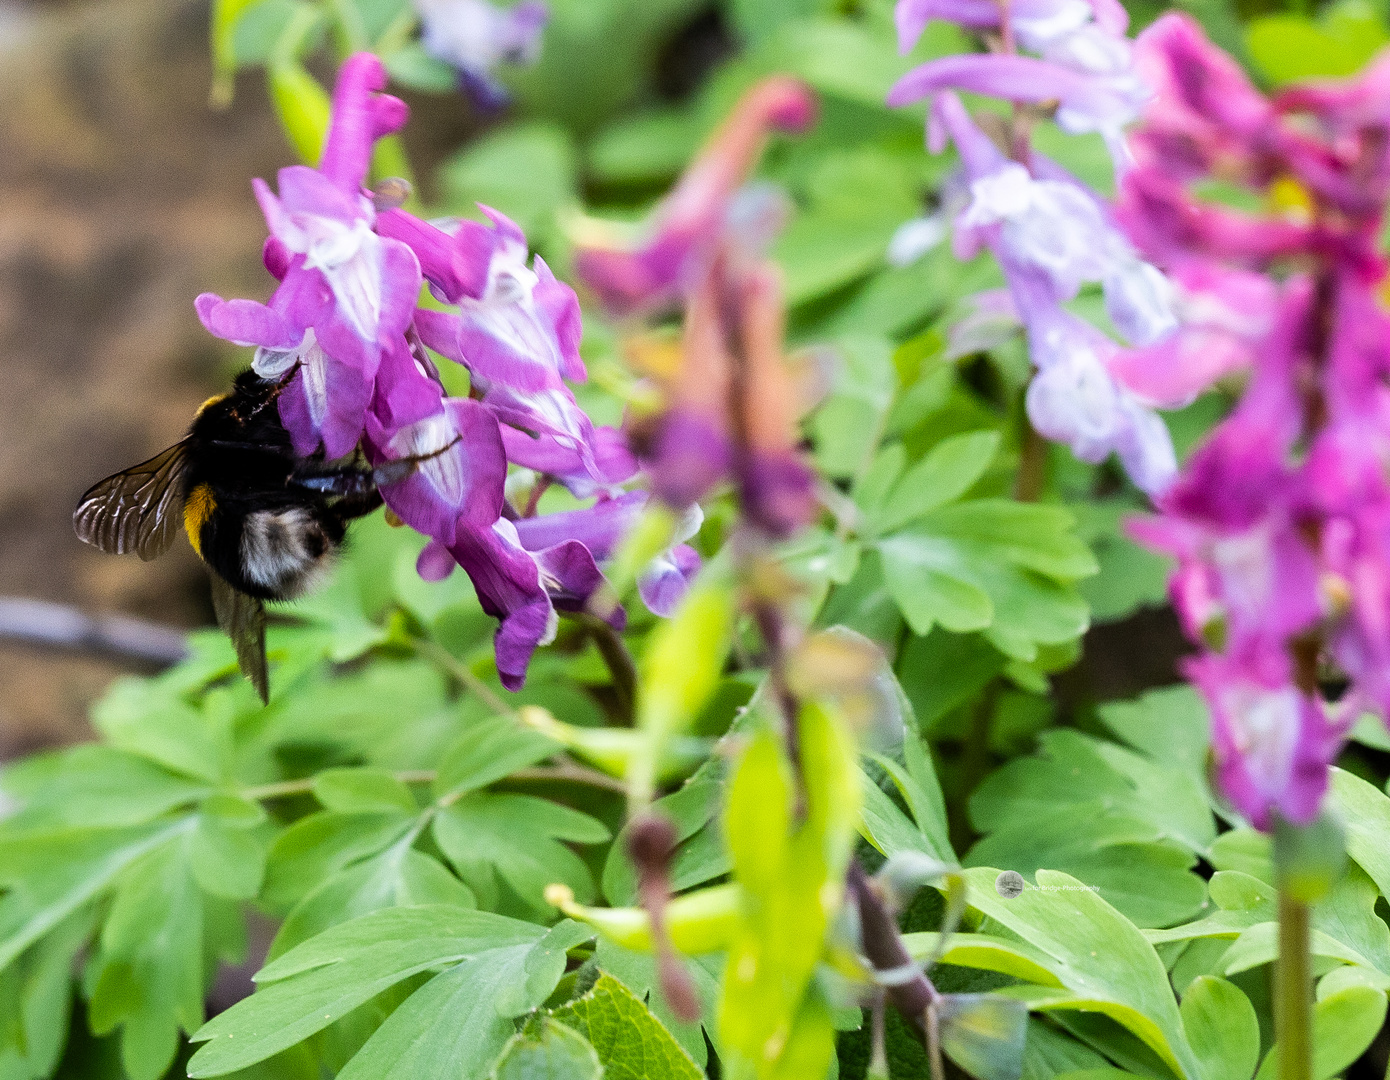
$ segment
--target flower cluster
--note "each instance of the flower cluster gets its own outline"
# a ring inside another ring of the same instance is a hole
[[[258,180],[255,188],[270,230],[263,261],[280,283],[268,304],[204,294],[196,306],[210,332],[239,344],[257,346],[253,367],[262,377],[287,380],[277,402],[297,455],[339,459],[359,449],[377,470],[385,503],[405,523],[431,539],[418,563],[421,576],[437,580],[458,565],[468,571],[484,609],[501,620],[496,639],[497,667],[506,687],[521,686],[532,651],[555,634],[557,611],[582,611],[604,580],[597,564],[611,554],[647,496],[619,488],[637,469],[620,433],[591,424],[567,384],[587,377],[579,351],[581,320],[577,299],[538,256],[531,261],[522,230],[502,215],[485,209],[487,221],[424,222],[363,189],[373,142],[403,126],[407,108],[383,92],[386,74],[375,56],[359,53],[344,63],[335,89],[331,125],[320,167],[293,166],[279,171],[277,195]],[[595,505],[540,520],[517,512],[505,495],[509,462],[534,470]],[[693,551],[681,545],[654,562],[641,580],[642,597],[660,614],[674,607],[697,560]],[[448,397],[426,347],[469,369],[471,398]],[[423,281],[446,310],[416,309]],[[607,617],[620,626],[624,612],[617,607]]]
[[[747,92],[637,236],[627,240],[599,227],[580,237],[576,271],[614,315],[628,315],[679,303],[686,309],[680,357],[665,386],[666,408],[641,439],[655,492],[676,509],[690,507],[725,477],[738,487],[745,518],[772,536],[785,536],[814,517],[818,506],[812,470],[798,452],[796,395],[783,354],[784,306],[780,274],[765,252],[786,214],[776,189],[745,182],[772,130],[803,131],[814,119],[817,105],[809,88],[793,78],[777,76],[758,83]]]
[[[1351,721],[1365,708],[1390,716],[1390,318],[1382,302],[1387,263],[1378,250],[1383,205],[1390,191],[1390,58],[1353,81],[1295,86],[1267,100],[1185,15],[1158,19],[1137,41],[1140,68],[1158,93],[1134,139],[1136,165],[1123,179],[1119,216],[1138,245],[1183,283],[1189,305],[1204,308],[1212,352],[1174,352],[1168,380],[1188,393],[1235,366],[1252,368],[1241,400],[1157,503],[1162,516],[1133,523],[1135,536],[1179,560],[1171,594],[1187,631],[1204,650],[1187,668],[1211,707],[1218,780],[1236,807],[1260,828],[1277,818],[1304,824],[1318,813],[1331,762]],[[1253,215],[1195,200],[1191,184],[1212,175],[1244,186],[1264,199],[1269,212]]]
[[[1097,195],[1059,165],[1031,148],[1026,129],[1041,103],[1057,101],[1056,122],[1070,132],[1098,131],[1106,137],[1119,170],[1130,162],[1121,129],[1138,111],[1148,93],[1135,69],[1132,45],[1123,35],[1128,17],[1114,0],[1033,0],[1002,6],[987,0],[899,0],[896,11],[902,51],[910,49],[930,18],[946,18],[987,34],[997,51],[990,54],[945,57],[906,73],[890,93],[889,102],[899,106],[930,97],[929,145],[939,153],[951,139],[962,157],[964,196],[954,223],[953,245],[958,256],[968,258],[987,246],[997,259],[1009,286],[1009,305],[1001,313],[998,297],[985,298],[985,307],[1023,323],[1036,369],[1025,403],[1034,429],[1049,439],[1068,444],[1079,458],[1095,463],[1116,452],[1137,486],[1152,494],[1162,490],[1177,469],[1170,438],[1152,405],[1171,402],[1138,391],[1129,371],[1147,371],[1144,353],[1181,337],[1172,284],[1150,263],[1141,258]],[[1087,282],[1101,285],[1109,318],[1131,348],[1126,349],[1064,307]],[[954,89],[1003,97],[1014,104],[1014,118],[998,127],[999,143],[965,110]],[[1016,54],[1017,44],[1039,53],[1037,57]]]

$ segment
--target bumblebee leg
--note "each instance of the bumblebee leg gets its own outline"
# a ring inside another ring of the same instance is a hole
[[[373,474],[376,483],[380,485],[388,485],[405,479],[414,473],[422,463],[445,453],[461,441],[461,434],[438,450],[429,453],[404,457],[385,462],[374,469]]]
[[[382,505],[383,501],[378,491],[373,471],[359,466],[348,465],[329,469],[313,470],[298,470],[290,478],[291,484],[335,499],[331,508],[334,515],[343,521],[367,515]]]

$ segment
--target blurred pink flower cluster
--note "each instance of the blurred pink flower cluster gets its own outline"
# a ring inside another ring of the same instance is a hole
[[[1188,397],[1227,371],[1250,368],[1240,401],[1157,501],[1160,515],[1132,523],[1134,536],[1179,560],[1171,594],[1187,632],[1204,649],[1186,668],[1211,707],[1218,782],[1236,807],[1262,829],[1278,818],[1304,824],[1318,814],[1330,766],[1352,721],[1365,709],[1390,716],[1390,317],[1383,298],[1387,264],[1378,247],[1390,178],[1390,56],[1350,82],[1300,84],[1268,98],[1184,15],[1169,13],[1136,40],[1137,69],[1156,93],[1132,139],[1135,163],[1122,179],[1117,217],[1139,249],[1172,276],[1195,330],[1157,350],[1129,378],[1155,396]],[[1198,199],[1193,185],[1210,179],[1243,187],[1265,201],[1266,213],[1247,213]],[[1334,703],[1322,690],[1330,680],[1347,686]]]

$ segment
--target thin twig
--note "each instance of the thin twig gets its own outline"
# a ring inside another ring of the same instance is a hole
[[[516,710],[462,662],[446,649],[434,642],[423,638],[415,638],[413,644],[417,654],[428,660],[469,691],[475,694],[497,713],[503,715],[515,715]]]
[[[901,936],[895,920],[856,858],[849,865],[846,881],[847,890],[858,908],[864,954],[876,972],[900,972],[914,963]],[[925,974],[918,973],[915,977],[900,981],[896,979],[885,988],[888,998],[904,1017],[923,1037],[927,1034],[928,1008],[939,995]]]
[[[604,773],[565,759],[554,765],[523,768],[508,774],[504,779],[515,781],[566,781],[622,793],[627,790],[622,782]],[[311,792],[317,777],[307,777],[241,789],[239,793],[244,798],[257,801],[284,798]],[[437,776],[436,770],[406,770],[393,773],[395,779],[406,784],[429,784],[434,782]]]
[[[621,635],[602,619],[586,613],[578,617],[601,654],[611,674],[619,711],[625,723],[629,726],[633,723],[638,678],[635,662]]]
[[[187,636],[183,630],[128,616],[89,614],[69,605],[22,597],[0,597],[0,637],[33,645],[49,646],[164,667],[176,664],[188,656]]]
[[[565,762],[554,766],[542,766],[520,769],[507,775],[507,780],[569,781],[625,794],[627,789],[623,781],[592,768],[569,762]]]

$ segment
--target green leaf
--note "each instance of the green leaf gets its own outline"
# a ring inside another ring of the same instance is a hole
[[[938,628],[924,637],[909,637],[897,663],[898,676],[923,732],[928,734],[943,717],[976,698],[986,685],[1000,673],[1006,663],[1002,654],[979,635],[954,634]]]
[[[651,1011],[622,983],[606,973],[601,973],[598,980],[588,993],[554,1011],[553,1017],[586,1037],[602,1063],[604,1080],[703,1080],[703,1073]]]
[[[1111,702],[1101,706],[1098,711],[1099,717],[1108,728],[1128,744],[1159,763],[1174,766],[1200,777],[1205,775],[1210,739],[1210,722],[1206,707],[1197,691],[1187,684],[1148,691],[1136,700]]]
[[[418,1080],[423,1077],[452,1077],[461,1080],[478,1080],[489,1075],[492,1064],[516,1028],[500,1001],[517,998],[517,989],[524,980],[522,965],[528,946],[515,945],[488,949],[432,978],[393,1012],[340,1073],[337,1080]],[[537,999],[524,1004],[517,1012],[538,1006],[554,985]]]
[[[334,874],[305,896],[287,916],[272,944],[269,954],[272,958],[342,921],[396,905],[453,904],[465,908],[477,906],[473,891],[457,880],[438,860],[412,848],[415,835],[412,831],[378,854]]]
[[[90,936],[95,913],[90,907],[75,913],[24,953],[0,975],[0,1076],[12,1076],[17,1068],[19,1078],[46,1077],[54,1074],[67,1041],[72,1000],[74,958]]]
[[[381,57],[392,83],[414,90],[430,93],[445,94],[455,92],[458,87],[458,74],[452,67],[428,53],[419,42],[409,42],[401,48]]]
[[[1211,976],[1199,976],[1184,992],[1180,1008],[1181,1018],[1194,1054],[1201,1063],[1203,1080],[1249,1080],[1258,1062],[1260,1046],[1259,1024],[1254,1008],[1247,997],[1233,983]]]
[[[671,869],[672,888],[679,891],[701,884],[729,871],[729,858],[715,828],[710,826],[724,792],[723,782],[710,774],[693,778],[674,792],[655,801],[650,812],[670,822],[676,829],[678,843]],[[634,904],[637,898],[637,873],[627,853],[628,826],[625,826],[611,846],[602,875],[602,891],[610,903],[617,906]]]
[[[99,744],[88,744],[69,749],[54,757],[51,769],[40,784],[26,792],[15,792],[22,812],[7,819],[7,829],[67,826],[97,826],[114,827],[143,824],[179,806],[198,800],[210,790],[207,783],[168,769],[140,755]],[[8,769],[4,777],[6,790],[11,792]]]
[[[690,117],[673,110],[622,117],[599,133],[588,145],[586,159],[589,172],[596,182],[607,184],[636,184],[657,182],[670,179],[680,172],[698,148],[700,131]]]
[[[495,208],[513,219],[528,233],[548,233],[553,227],[555,212],[576,198],[577,169],[576,152],[569,132],[558,124],[540,121],[503,127],[482,139],[472,142],[442,166],[438,174],[449,208],[474,217],[478,203]]]
[[[497,1062],[493,1075],[496,1080],[600,1080],[604,1071],[594,1047],[579,1033],[550,1017],[542,1016],[509,1041]]]
[[[417,973],[482,954],[517,947],[516,955],[508,954],[510,966],[520,971],[526,951],[545,934],[541,927],[492,914],[442,906],[383,910],[339,925],[287,952],[257,974],[258,991],[208,1022],[192,1038],[204,1044],[189,1063],[190,1077],[218,1076],[259,1062],[306,1039],[388,988]]]
[[[205,892],[228,899],[251,899],[258,895],[264,879],[268,842],[259,832],[248,828],[242,821],[229,815],[213,812],[213,808],[205,806],[189,842],[190,868],[199,885]]]
[[[1038,755],[1015,759],[986,778],[969,800],[970,817],[977,830],[986,834],[964,857],[965,864],[1005,866],[1026,875],[1044,867],[1063,870],[1100,889],[1106,900],[1142,926],[1170,925],[1195,915],[1205,900],[1201,878],[1192,872],[1198,854],[1204,854],[1215,836],[1215,826],[1200,779],[1186,770],[1158,764],[1119,746],[1064,729],[1042,733]]]
[[[891,532],[927,512],[960,498],[983,474],[998,450],[1000,435],[994,431],[978,431],[951,437],[940,442],[898,480],[889,496],[884,509],[872,525],[877,532]]]
[[[141,857],[193,827],[192,816],[173,821],[119,829],[75,828],[39,831],[0,839],[0,886],[14,890],[0,898],[0,970],[89,901],[107,891],[119,874]]]
[[[284,132],[302,162],[316,166],[321,156],[328,129],[330,106],[328,93],[298,62],[275,63],[268,70],[269,92]]]
[[[1074,533],[1072,515],[1061,507],[999,499],[980,499],[942,507],[931,513],[925,524],[928,531],[970,546],[971,550],[1001,562],[1006,562],[1061,581],[1075,580],[1096,573],[1096,563],[1088,548]]]
[[[301,818],[277,837],[270,850],[262,901],[273,911],[282,915],[330,877],[352,864],[375,855],[399,840],[411,826],[413,817],[395,810],[386,812],[343,814],[324,811]]]
[[[1083,1010],[1104,1013],[1134,1034],[1180,1076],[1192,1080],[1201,1078],[1200,1066],[1184,1036],[1181,1018],[1162,962],[1137,928],[1076,879],[1061,873],[1041,869],[1037,874],[1038,889],[1027,889],[1014,899],[1004,899],[993,887],[999,871],[991,867],[963,871],[969,885],[969,904],[1023,938],[1049,958],[1048,967],[1066,990],[1021,987],[1006,992],[1041,1010]]]
[[[532,728],[523,726],[510,717],[496,716],[471,724],[448,749],[440,761],[433,789],[436,798],[452,793],[465,793],[488,785],[512,773],[551,756],[560,750],[560,745]]]
[[[1318,77],[1342,77],[1354,74],[1389,40],[1384,25],[1369,5],[1353,0],[1333,5],[1322,19],[1315,20],[1299,14],[1266,14],[1251,20],[1246,31],[1246,43],[1251,57],[1266,77],[1276,84]]]
[[[640,952],[624,948],[604,936],[600,936],[594,958],[602,972],[622,982],[638,1000],[646,1002],[649,1009],[696,1064],[705,1067],[708,1048],[704,1023],[684,1021],[672,1013],[660,989],[655,956],[649,952]],[[720,983],[724,962],[722,954],[715,953],[681,959],[694,984],[703,1019],[713,1028],[713,1019],[720,995]]]
[[[929,754],[921,740],[909,731],[904,743],[905,768],[890,758],[876,754],[870,755],[888,774],[908,807],[922,842],[912,845],[946,864],[955,863],[955,854],[950,845],[944,800]],[[865,789],[875,787],[865,778]]]
[[[1329,1080],[1353,1063],[1369,1046],[1384,1022],[1387,1006],[1386,992],[1363,986],[1352,986],[1315,1003],[1312,1020],[1313,1047],[1312,1080]],[[1275,1080],[1278,1074],[1279,1045],[1277,1041],[1268,1052],[1255,1080]]]
[[[935,537],[904,533],[881,541],[877,547],[882,560],[884,581],[908,624],[917,635],[926,635],[938,623],[945,629],[958,633],[988,628],[994,619],[995,609],[989,593],[978,583],[972,566],[955,545]]]
[[[89,1020],[94,1033],[103,1034],[121,1026],[121,1060],[131,1080],[156,1080],[166,1073],[179,1047],[179,1028],[192,1033],[203,1021],[203,906],[190,869],[186,839],[177,836],[123,871],[100,936],[100,948],[94,963],[95,983],[89,1006]]]
[[[844,341],[838,351],[843,360],[831,394],[813,415],[811,424],[815,437],[816,462],[824,473],[836,477],[854,477],[865,467],[877,447],[886,413],[893,400],[896,380],[888,343],[880,338],[857,338]]]
[[[92,723],[112,747],[149,759],[174,772],[214,783],[221,779],[225,747],[206,715],[188,704],[171,688],[133,679],[116,680],[92,711]]]
[[[792,222],[774,246],[774,255],[786,273],[787,302],[792,307],[823,296],[860,279],[883,264],[888,242],[899,225],[919,211],[914,175],[902,158],[868,147],[833,151],[823,155],[808,183],[811,199],[810,209]]]
[[[361,813],[398,811],[413,815],[419,810],[419,805],[407,786],[385,770],[369,768],[340,768],[324,770],[315,776],[312,789],[315,797],[326,810],[344,813]]]
[[[951,934],[940,957],[941,963],[1002,973],[1024,981],[1046,986],[1062,987],[1060,979],[1052,973],[1052,958],[1027,943],[981,933]],[[940,934],[933,932],[905,933],[903,940],[911,956],[917,960],[924,960],[935,955],[940,943]]]
[[[594,896],[593,878],[583,860],[558,841],[593,844],[609,840],[608,828],[594,818],[560,804],[530,795],[473,793],[462,798],[435,816],[433,838],[464,880],[483,899],[486,906],[494,906],[497,895],[494,872],[539,913],[550,910],[543,896],[547,885],[560,881],[570,887],[581,902],[589,902]]]
[[[1345,828],[1347,854],[1372,878],[1383,895],[1390,895],[1390,852],[1385,845],[1385,837],[1390,834],[1390,799],[1372,785],[1348,772],[1334,767],[1331,778],[1331,797],[1333,804],[1341,811],[1340,816]]]

